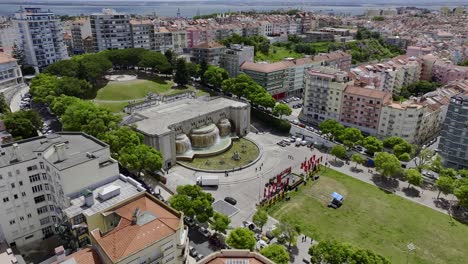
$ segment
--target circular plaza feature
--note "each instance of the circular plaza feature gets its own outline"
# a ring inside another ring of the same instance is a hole
[[[236,170],[246,167],[256,162],[260,156],[260,148],[252,141],[245,138],[238,139],[232,139],[232,143],[229,149],[226,150],[221,153],[208,156],[194,156],[191,161],[186,161],[178,160],[179,164],[190,169],[202,171],[220,172]]]

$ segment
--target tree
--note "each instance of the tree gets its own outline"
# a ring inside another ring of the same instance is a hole
[[[363,163],[367,160],[359,154],[356,153],[351,156],[351,161],[355,162],[356,164],[355,168],[357,168],[358,164],[365,164]]]
[[[205,60],[202,60],[200,64],[200,69],[199,74],[201,78],[202,83],[205,84],[206,84],[206,81],[204,75],[208,69],[209,65],[208,64]]]
[[[343,130],[344,130],[344,126],[337,122],[336,120],[332,119],[328,119],[320,123],[319,128],[322,133],[330,135],[332,140],[333,139],[339,137]]]
[[[343,243],[335,241],[325,240],[313,245],[309,249],[309,254],[311,257],[311,263],[316,264],[324,263],[331,264],[355,263],[364,264],[391,264],[388,260],[382,256],[375,253],[369,250],[366,250],[355,247],[347,243]]]
[[[404,153],[399,156],[398,157],[399,160],[405,162],[409,162],[411,160],[411,156],[407,153]]]
[[[339,137],[339,138],[343,143],[343,144],[349,148],[353,147],[355,144],[361,142],[363,138],[361,131],[355,128],[345,128]]]
[[[367,136],[363,141],[363,147],[367,150],[365,151],[371,155],[374,155],[374,153],[382,151],[383,147],[383,142],[378,139],[375,137],[371,136]]]
[[[392,154],[385,152],[379,152],[375,157],[374,161],[376,169],[377,169],[382,176],[387,177],[393,177],[397,175],[401,172],[401,166],[400,162],[396,156]]]
[[[300,228],[298,225],[294,225],[288,222],[280,222],[277,228],[284,236],[285,237],[285,241],[288,242],[288,247],[291,248],[291,246],[296,244],[297,240],[298,235],[299,237],[300,232]]]
[[[411,184],[416,186],[420,186],[422,184],[423,180],[421,173],[416,169],[410,168],[412,169],[406,169],[403,174],[405,178],[408,182],[409,183],[407,188],[409,188]]]
[[[158,52],[148,52],[142,58],[139,63],[138,62],[139,67],[147,68],[151,68],[153,74],[156,70],[162,73],[165,73],[169,67],[172,72],[172,68],[166,57],[162,54]]]
[[[34,102],[45,103],[50,102],[51,98],[60,94],[56,94],[59,79],[55,76],[48,74],[40,74],[36,76],[31,80],[30,90],[31,96],[32,94]]]
[[[416,167],[420,172],[424,169],[430,168],[429,167],[429,166],[433,156],[434,156],[434,151],[428,148],[424,148],[426,149],[421,150],[417,156],[415,157],[414,162]]]
[[[468,207],[468,184],[464,184],[459,187],[455,189],[454,193],[458,200],[459,204],[460,205],[464,207]]]
[[[342,159],[346,157],[346,148],[341,145],[336,145],[331,149],[330,153],[334,156],[335,156],[335,162],[338,158]]]
[[[405,153],[408,153],[410,156],[414,154],[414,146],[405,141],[402,142],[394,146],[393,149],[394,154],[398,157]]]
[[[229,78],[228,73],[223,69],[222,68],[210,65],[207,70],[204,74],[204,79],[206,83],[215,87],[221,87],[223,81]]]
[[[261,228],[261,230],[263,230],[263,226],[267,223],[268,219],[268,215],[266,211],[265,210],[260,208],[261,209],[257,209],[256,213],[253,215],[253,219],[252,220],[254,224]]]
[[[211,228],[217,232],[221,233],[226,234],[226,231],[229,227],[229,225],[231,221],[229,217],[223,214],[216,212],[215,212],[213,216],[213,222],[210,224]]]
[[[281,245],[277,244],[271,244],[266,247],[260,250],[260,254],[261,254],[274,262],[274,263],[279,264],[285,264],[289,263],[290,256],[285,247]]]
[[[187,63],[186,62],[187,70],[188,72],[190,77],[197,78],[201,77],[200,76],[200,74],[201,68],[200,70],[200,65],[199,65],[195,63],[189,63],[191,62]]]
[[[273,113],[275,115],[279,115],[279,116],[281,120],[283,115],[289,116],[292,112],[292,110],[287,104],[281,103],[279,103],[274,106]]]
[[[88,81],[79,79],[72,77],[68,77],[66,76],[59,79],[55,88],[54,95],[65,95],[72,96],[84,99],[92,96],[94,91],[92,85]]]
[[[174,83],[175,81],[178,85],[183,87],[189,83],[190,77],[187,67],[185,59],[181,58],[176,60],[176,70],[174,78]]]
[[[174,66],[175,64],[176,57],[174,53],[171,49],[169,49],[165,51],[164,55],[171,66]]]
[[[100,138],[104,133],[117,128],[120,121],[120,117],[115,115],[107,109],[100,107],[89,101],[79,100],[67,108],[61,117],[62,124],[65,131],[82,131],[93,136]]]
[[[439,191],[438,194],[437,198],[438,200],[440,195],[442,192],[445,196],[446,195],[453,193],[455,184],[454,179],[450,177],[445,176],[438,177],[440,178],[436,180],[435,185]]]
[[[6,101],[3,93],[0,93],[0,113],[2,114],[6,114],[10,112],[11,112],[11,110],[9,105]]]
[[[254,249],[256,242],[256,240],[253,232],[247,228],[236,228],[230,232],[226,240],[227,244],[233,248],[238,249],[247,249],[252,251]]]
[[[77,77],[79,70],[80,65],[79,65],[78,61],[69,59],[67,60],[61,60],[49,65],[44,69],[43,73],[51,74],[52,75],[64,77],[64,76],[71,77]]]
[[[125,148],[134,147],[140,145],[143,141],[143,135],[140,133],[135,131],[131,128],[127,126],[123,126],[105,133],[101,138],[101,139],[110,146],[111,153],[114,158],[118,159],[120,151]]]
[[[181,185],[177,187],[177,193],[171,197],[169,201],[172,207],[177,210],[182,211],[185,215],[196,218],[199,222],[203,223],[208,221],[210,217],[212,217],[214,212],[212,206],[214,199],[211,194],[203,191],[200,186],[196,185]]]
[[[457,173],[453,168],[442,168],[439,173],[439,176],[442,177],[451,177],[452,179],[456,179]]]
[[[50,105],[50,107],[52,111],[55,115],[59,116],[63,115],[66,109],[70,106],[80,101],[80,99],[76,97],[63,95],[61,95],[57,97],[53,97],[53,99]]]
[[[43,124],[41,119],[39,115],[36,111],[32,110],[28,110],[26,111],[23,110],[11,113],[8,113],[3,116],[3,120],[6,128],[16,140],[25,139],[37,136],[38,135],[37,131],[41,129]]]
[[[149,174],[153,173],[157,170],[161,169],[163,160],[161,153],[152,147],[144,144],[140,144],[138,145],[130,145],[125,147],[119,151],[119,162],[125,167],[129,169],[137,172],[136,176],[141,176],[142,171]]]
[[[383,141],[383,146],[386,148],[391,148],[391,150],[394,146],[404,142],[406,141],[400,137],[394,136],[392,136],[387,138]]]
[[[442,162],[441,157],[438,153],[437,155],[436,153],[435,158],[433,158],[431,163],[430,164],[430,169],[436,172],[440,172],[440,171],[442,168]]]

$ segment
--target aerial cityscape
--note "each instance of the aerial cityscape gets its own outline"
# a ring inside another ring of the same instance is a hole
[[[137,1],[99,0],[92,2],[55,0],[23,2],[1,0],[0,13],[0,264],[307,264],[468,263],[468,9],[466,1],[415,1],[411,4],[400,0],[320,1],[170,1]]]

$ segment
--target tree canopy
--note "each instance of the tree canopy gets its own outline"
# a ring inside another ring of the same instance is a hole
[[[268,215],[267,213],[264,209],[260,208],[259,208],[253,216],[252,221],[253,223],[262,229],[263,229],[263,226],[267,223],[268,219]]]
[[[455,185],[455,182],[453,178],[445,176],[438,177],[440,178],[436,180],[435,185],[439,191],[438,194],[437,198],[438,200],[440,195],[442,192],[445,196],[446,195],[453,193]]]
[[[229,225],[231,221],[229,217],[223,214],[216,212],[215,212],[213,216],[213,220],[210,224],[211,228],[217,232],[221,233],[226,234],[226,231],[229,227]]]
[[[320,123],[319,128],[322,133],[331,135],[332,139],[337,138],[340,136],[344,129],[344,126],[342,125],[337,121],[333,119],[328,119]]]
[[[11,110],[9,104],[6,102],[5,97],[3,93],[0,93],[0,112],[1,114],[5,114],[11,112]]]
[[[285,115],[287,116],[291,115],[292,111],[292,110],[287,104],[281,103],[279,103],[275,105],[273,109],[273,114],[275,115],[279,115],[280,118]]]
[[[127,148],[127,150],[132,150],[136,146],[142,144],[143,140],[143,135],[140,133],[135,131],[131,128],[127,126],[124,126],[104,133],[101,139],[108,144],[109,144],[112,156],[118,160],[120,153],[123,149]]]
[[[186,60],[182,58],[176,60],[176,69],[174,78],[174,82],[178,84],[178,86],[182,86],[182,87],[188,84],[190,79],[190,75],[187,67]]]
[[[373,252],[372,251],[358,248],[347,243],[343,243],[335,241],[324,240],[310,247],[309,252],[310,257],[311,255],[311,263],[316,264],[324,263],[331,264],[355,263],[364,264],[390,264],[390,261],[384,257]]]
[[[434,151],[428,148],[424,148],[426,149],[422,149],[415,158],[414,160],[416,168],[421,172],[424,169],[428,169],[430,166],[430,164],[435,153],[434,152]]]
[[[224,80],[227,80],[229,77],[227,71],[222,68],[215,66],[210,65],[207,70],[204,74],[204,79],[206,83],[215,87],[221,87]]]
[[[360,130],[356,128],[355,128],[347,127],[349,128],[345,128],[339,136],[339,140],[346,146],[349,148],[353,147],[354,145],[359,143],[363,140],[363,136]]]
[[[410,168],[411,169],[406,169],[403,174],[404,174],[405,179],[409,182],[408,187],[409,188],[411,184],[416,186],[420,186],[422,184],[423,180],[421,173],[416,169]]]
[[[334,157],[335,155],[335,160],[336,162],[336,158],[343,159],[346,157],[346,148],[341,145],[337,145],[333,146],[330,152]]]
[[[13,112],[5,114],[3,117],[6,129],[11,133],[12,137],[16,140],[25,139],[33,137],[38,136],[37,131],[41,129],[43,124],[41,119],[39,115],[36,111],[32,110],[20,110],[22,111]]]
[[[252,251],[254,249],[256,242],[256,240],[253,232],[247,228],[236,228],[230,232],[226,240],[227,244],[233,248],[238,249],[247,249]]]
[[[454,193],[457,198],[460,205],[464,207],[468,207],[468,184],[464,184],[455,189]]]
[[[169,201],[172,207],[180,211],[184,212],[184,214],[191,217],[195,217],[199,222],[203,223],[207,221],[211,216],[212,218],[214,212],[212,206],[214,199],[211,194],[203,191],[200,186],[196,185],[182,185],[177,187],[177,193],[171,197]]]
[[[383,147],[383,142],[373,136],[367,136],[363,141],[363,147],[367,150],[365,151],[371,155],[375,154],[374,153],[382,151]]]
[[[396,156],[392,154],[385,152],[379,152],[375,157],[374,162],[377,170],[382,176],[387,177],[394,177],[398,175],[401,171],[401,166],[400,162]]]
[[[358,164],[365,164],[363,163],[367,160],[359,154],[356,153],[351,156],[351,161],[355,162],[356,164],[356,169]]]
[[[158,170],[162,168],[162,157],[161,153],[152,147],[144,144],[134,145],[133,144],[126,146],[118,152],[119,162],[120,160],[121,164],[130,170],[136,171],[138,177],[143,172],[151,174]],[[133,140],[136,141],[136,135]],[[130,143],[135,143],[134,141]]]
[[[412,83],[409,85],[401,88],[400,95],[401,96],[405,98],[408,98],[412,96],[421,96],[425,94],[433,91],[437,89],[440,85],[439,83],[422,80],[423,81],[419,81]]]
[[[260,250],[260,254],[261,254],[274,262],[274,263],[279,264],[288,264],[289,262],[290,257],[288,252],[284,246],[283,245],[275,244],[271,244]]]

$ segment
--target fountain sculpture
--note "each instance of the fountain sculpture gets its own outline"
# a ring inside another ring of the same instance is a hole
[[[182,154],[186,152],[191,150],[191,142],[187,135],[182,133],[176,136],[176,153],[178,154]]]
[[[230,121],[226,118],[222,118],[218,123],[219,133],[221,137],[227,136],[230,135],[231,131],[231,125]]]
[[[211,124],[206,126],[192,130],[190,136],[192,147],[197,148],[204,148],[212,146],[219,140],[219,131],[218,127],[214,124]]]

